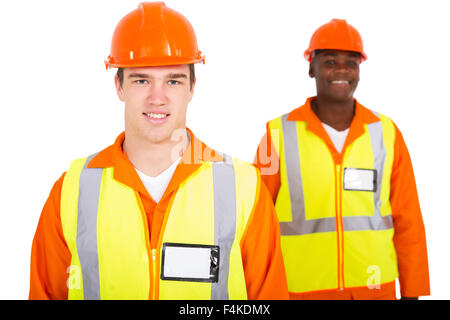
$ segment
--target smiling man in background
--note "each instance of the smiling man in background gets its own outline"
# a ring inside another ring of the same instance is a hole
[[[315,30],[304,56],[310,63],[309,76],[316,81],[317,96],[308,98],[304,105],[267,123],[267,132],[259,146],[255,161],[272,196],[280,222],[281,242],[291,299],[395,299],[395,279],[399,277],[401,296],[406,299],[430,294],[425,232],[420,209],[411,160],[401,133],[390,118],[363,107],[353,96],[358,84],[360,62],[367,60],[360,33],[344,20],[335,19]]]
[[[287,299],[288,295],[279,237],[279,225],[270,195],[261,180],[258,170],[251,165],[212,150],[199,140],[186,126],[187,105],[192,99],[196,82],[193,64],[203,61],[193,28],[185,17],[159,2],[141,4],[120,21],[113,35],[111,53],[106,62],[107,67],[119,67],[115,80],[117,95],[125,105],[125,132],[119,135],[114,144],[89,157],[73,161],[70,167],[55,184],[43,209],[33,242],[31,261],[30,299]]]

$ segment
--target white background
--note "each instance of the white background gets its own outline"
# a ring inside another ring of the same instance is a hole
[[[197,84],[194,98],[188,109],[188,125],[198,137],[214,148],[248,161],[252,160],[267,121],[300,106],[307,97],[315,94],[314,81],[307,76],[308,64],[302,57],[314,29],[334,18],[344,18],[359,30],[363,38],[368,60],[361,65],[361,80],[355,96],[365,106],[390,116],[400,128],[408,145],[414,166],[424,221],[426,226],[433,299],[449,299],[450,192],[449,137],[449,58],[450,46],[447,1],[432,0],[424,1],[325,1],[167,0],[167,5],[183,13],[190,21],[196,31],[200,48],[206,56],[206,65],[197,65]],[[53,184],[68,167],[71,160],[89,155],[111,144],[123,128],[123,106],[116,97],[113,84],[114,70],[106,71],[103,62],[108,55],[113,29],[122,16],[137,7],[139,1],[22,1],[0,1],[0,122],[1,138],[0,265],[0,299],[27,299],[29,287],[29,263],[32,240],[42,208]]]

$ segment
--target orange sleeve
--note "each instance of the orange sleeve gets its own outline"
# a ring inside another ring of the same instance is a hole
[[[58,300],[67,299],[68,295],[68,290],[66,283],[68,276],[66,270],[70,265],[71,259],[71,255],[64,238],[60,216],[60,203],[62,183],[65,175],[65,172],[55,183],[46,202],[42,211],[32,245],[30,275],[30,284],[29,299],[34,300]]]
[[[268,300],[289,299],[285,270],[280,243],[280,237],[279,224],[273,204],[269,192],[263,183],[259,183],[259,195],[253,212],[241,243],[241,250],[247,290],[248,299],[253,300]]]
[[[261,177],[269,192],[274,203],[275,203],[281,183],[280,176],[280,170],[279,172],[280,162],[279,157],[273,144],[269,128],[267,123],[267,131],[261,140],[256,153],[254,161],[254,165],[259,169],[261,173]]]
[[[400,287],[402,297],[416,297],[430,294],[429,276],[425,230],[422,218],[411,159],[401,133],[396,126],[396,132],[394,150],[394,158],[391,179],[391,190],[390,199],[394,224],[394,243],[397,255]]]

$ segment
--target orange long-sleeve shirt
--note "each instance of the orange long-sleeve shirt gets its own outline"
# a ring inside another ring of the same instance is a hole
[[[391,179],[390,192],[390,200],[394,225],[394,235],[393,240],[397,255],[400,289],[402,297],[416,297],[430,294],[429,276],[425,230],[422,218],[411,159],[402,135],[395,125],[395,134],[394,157]],[[342,153],[338,152],[322,125],[320,120],[311,109],[310,103],[314,97],[308,99],[304,105],[292,111],[288,116],[288,120],[308,122],[307,129],[313,132],[326,143],[336,163],[340,163],[346,148],[364,132],[364,124],[378,121],[377,117],[369,110],[362,106],[355,99],[355,112]],[[262,178],[275,202],[281,185],[280,174],[280,161],[267,125],[267,131],[260,143],[255,159],[255,164],[261,171]],[[309,294],[305,295],[291,294],[291,299],[309,298],[316,299],[337,299],[351,296],[373,298],[375,291],[364,288],[347,289],[343,292],[326,294]],[[380,297],[395,296],[395,287],[393,283],[382,287],[378,295]]]
[[[248,297],[250,299],[288,299],[287,284],[280,245],[279,224],[271,198],[264,184],[260,183],[260,187],[255,205],[246,230],[240,244]],[[60,208],[61,190],[65,172],[55,183],[44,206],[33,241],[31,257],[31,275],[29,299],[68,299],[68,288],[66,284],[69,275],[67,271],[71,261],[71,254],[64,238],[60,216]],[[151,246],[155,248],[161,229],[163,220],[172,197],[174,197],[180,184],[196,171],[201,165],[201,161],[216,160],[220,156],[194,136],[189,129],[191,141],[180,162],[161,200],[157,203],[151,198],[136,172],[133,166],[122,149],[124,134],[119,135],[114,144],[105,149],[92,159],[88,167],[114,167],[114,178],[138,191],[147,216]]]

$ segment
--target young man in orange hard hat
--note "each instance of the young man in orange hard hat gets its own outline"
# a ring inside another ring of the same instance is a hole
[[[199,140],[186,126],[186,109],[194,94],[195,80],[193,64],[205,60],[198,48],[194,30],[187,19],[161,2],[142,3],[119,22],[113,35],[111,53],[106,62],[107,67],[119,67],[115,80],[117,95],[125,105],[125,132],[119,135],[114,144],[89,157],[73,161],[70,167],[55,184],[43,209],[32,246],[30,299],[289,299],[279,237],[279,225],[270,195],[261,180],[258,170],[251,165],[212,150]]]
[[[359,65],[368,58],[363,50],[363,44],[359,32],[344,20],[335,19],[315,30],[304,56],[310,63],[309,76],[316,81],[317,96],[308,98],[304,105],[287,114],[268,122],[266,134],[259,146],[255,161],[272,196],[280,222],[281,242],[291,299],[396,299],[395,279],[399,277],[401,296],[407,299],[430,294],[425,232],[420,210],[411,160],[401,133],[389,117],[365,108],[353,96],[359,80]]]

